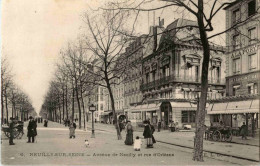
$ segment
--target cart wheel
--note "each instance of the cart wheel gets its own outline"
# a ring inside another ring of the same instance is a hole
[[[10,138],[10,133],[6,131],[4,132],[7,137]]]
[[[14,128],[13,131],[14,139],[17,138],[20,133],[18,129],[16,128]]]
[[[227,132],[229,133],[225,134],[224,138],[226,142],[231,142],[232,138],[232,133],[231,132]]]
[[[217,130],[213,132],[213,140],[216,141],[221,141],[221,135],[220,131]]]

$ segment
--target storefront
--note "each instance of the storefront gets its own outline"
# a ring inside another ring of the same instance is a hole
[[[232,101],[226,102],[228,101],[212,103],[207,113],[211,116],[210,120],[211,120],[212,125],[217,125],[221,121],[226,125],[224,126],[229,126],[233,128],[238,128],[242,126],[244,121],[248,127],[248,134],[252,136],[257,128],[260,128],[259,119],[259,99],[246,99],[244,100],[236,101]]]
[[[162,122],[162,128],[167,129],[171,121],[175,122],[173,123],[178,123],[179,127],[181,127],[184,125],[190,125],[195,128],[195,122],[197,106],[196,104],[193,104],[188,101],[184,101],[180,102],[176,101],[165,101],[167,102],[162,102],[146,104],[134,106],[128,109],[128,119],[134,124],[132,125],[142,126],[142,122],[145,120],[149,119],[152,124],[156,126],[159,120]],[[206,119],[205,121],[206,125],[209,125],[210,123],[209,115],[206,115]]]

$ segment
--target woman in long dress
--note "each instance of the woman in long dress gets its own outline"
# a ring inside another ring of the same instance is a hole
[[[144,130],[143,135],[146,140],[147,148],[153,148],[152,132],[151,126],[150,126],[148,121],[144,121],[143,124],[144,122]]]
[[[133,126],[132,126],[130,121],[127,122],[126,130],[126,134],[127,132],[126,137],[125,144],[128,145],[132,145],[133,143]]]
[[[69,126],[70,136],[70,138],[74,138],[73,137],[75,138],[75,134],[76,124],[72,121]]]

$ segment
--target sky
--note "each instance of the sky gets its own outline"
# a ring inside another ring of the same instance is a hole
[[[83,27],[82,14],[90,9],[90,8],[95,9],[104,4],[104,0],[32,0],[2,0],[1,3],[1,46],[2,56],[7,57],[9,63],[12,67],[12,71],[14,75],[14,82],[27,94],[28,94],[37,113],[39,113],[44,97],[48,90],[50,80],[51,80],[55,71],[55,65],[59,60],[59,53],[61,48],[69,41],[74,40]],[[137,22],[136,31],[140,33],[148,33],[149,25],[153,25],[153,22],[158,22],[158,17],[165,18],[165,26],[166,26],[176,19],[182,16],[182,12],[172,14],[172,9],[167,9],[156,11],[154,15],[151,11],[148,18],[148,12],[145,12],[140,15]],[[218,25],[215,31],[221,31],[225,27],[223,19],[224,15],[224,11],[217,16],[217,18],[213,24]],[[224,44],[223,37],[216,41]],[[156,2],[155,6],[160,2]],[[156,21],[152,21],[154,17]]]

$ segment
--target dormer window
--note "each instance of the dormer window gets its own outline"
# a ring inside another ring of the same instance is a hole
[[[188,69],[189,68],[193,66],[199,66],[200,64],[200,57],[196,55],[184,55],[183,59],[184,58],[185,65]]]

